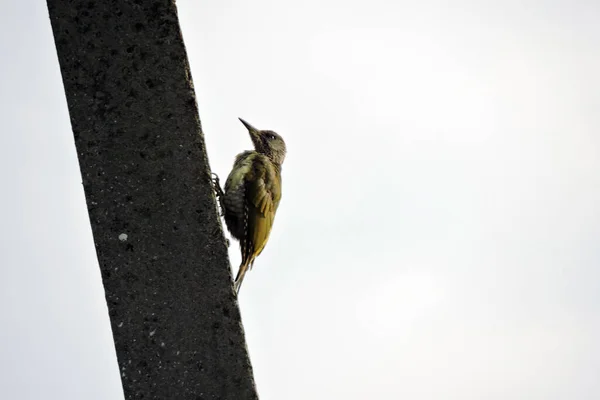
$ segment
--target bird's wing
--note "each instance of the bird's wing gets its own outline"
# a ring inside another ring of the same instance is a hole
[[[258,156],[254,161],[252,171],[246,177],[246,195],[248,208],[248,238],[251,243],[252,250],[251,251],[253,257],[258,256],[264,248],[269,237],[274,220],[279,194],[279,183],[275,182],[276,176],[270,163]]]

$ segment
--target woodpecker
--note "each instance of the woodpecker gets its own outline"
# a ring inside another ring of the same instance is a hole
[[[256,258],[263,250],[268,240],[275,216],[281,197],[281,168],[286,155],[286,145],[281,136],[275,132],[268,130],[258,130],[242,119],[238,118],[247,129],[254,145],[254,150],[248,150],[241,153],[236,156],[233,168],[226,181],[224,192],[220,185],[218,176],[213,173],[213,181],[221,209],[228,229],[232,236],[239,241],[242,259],[234,284],[236,294],[238,293],[247,270],[251,269]]]

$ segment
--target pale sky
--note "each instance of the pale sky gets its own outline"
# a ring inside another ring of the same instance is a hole
[[[276,130],[287,141],[288,155],[283,168],[283,196],[270,242],[245,280],[239,300],[260,400],[402,399],[419,400],[583,400],[600,398],[600,24],[600,3],[592,1],[457,1],[451,2],[307,0],[302,2],[178,0],[179,16],[191,66],[211,167],[225,178],[237,153],[252,146],[239,116],[259,128]],[[45,0],[4,1],[0,18],[0,110],[4,122],[0,139],[0,217],[0,399],[94,400],[123,399],[119,375],[59,68]],[[229,249],[235,272],[240,261],[236,242]]]

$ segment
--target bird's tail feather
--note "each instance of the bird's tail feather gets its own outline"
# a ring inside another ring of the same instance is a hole
[[[239,294],[240,288],[243,280],[246,273],[249,269],[253,263],[249,260],[244,260],[241,264],[235,279],[234,286],[234,287],[236,294]]]
[[[234,287],[236,294],[238,294],[243,280],[246,273],[251,268],[255,258],[253,255],[253,246],[251,240],[246,239],[240,242],[240,246],[242,255],[242,260],[234,283]]]

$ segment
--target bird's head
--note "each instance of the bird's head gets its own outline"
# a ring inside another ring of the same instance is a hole
[[[256,151],[267,156],[274,164],[282,165],[286,155],[286,146],[284,141],[280,135],[273,131],[267,130],[259,130],[255,128],[247,122],[240,118],[239,118],[248,130],[254,145]]]

